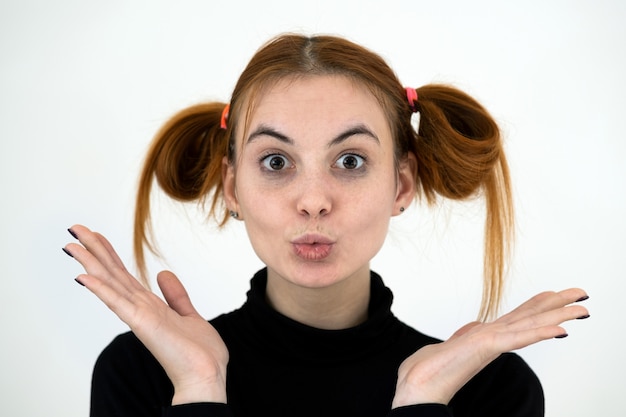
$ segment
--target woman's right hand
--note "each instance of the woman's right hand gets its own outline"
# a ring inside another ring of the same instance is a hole
[[[80,225],[70,227],[70,231],[81,243],[70,243],[63,249],[84,267],[86,272],[75,279],[90,290],[124,321],[164,368],[174,387],[173,405],[196,402],[226,402],[226,369],[228,361],[228,351],[218,332],[195,310],[184,287],[173,273],[165,270],[158,274],[157,282],[165,298],[165,302],[138,282],[127,270],[112,246],[103,236]]]

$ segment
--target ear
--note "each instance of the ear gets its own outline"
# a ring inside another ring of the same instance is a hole
[[[238,213],[238,220],[242,219],[238,202],[236,190],[235,171],[234,165],[230,163],[227,156],[224,156],[222,160],[222,174],[223,196],[228,210]]]
[[[401,214],[414,200],[416,193],[417,161],[416,157],[412,152],[408,152],[406,156],[399,162],[397,178],[397,192],[393,210],[393,215],[395,216]]]

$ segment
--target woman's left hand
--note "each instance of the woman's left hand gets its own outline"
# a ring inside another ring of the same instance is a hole
[[[426,403],[436,403],[447,404],[458,390],[462,387],[476,374],[502,353],[522,348],[547,339],[564,337],[568,334],[560,325],[566,321],[588,317],[589,313],[585,307],[575,303],[588,297],[582,289],[573,288],[558,292],[546,292],[535,296],[511,312],[492,322],[487,323],[473,322],[461,327],[448,341],[423,347],[404,361],[399,368],[396,392],[392,406],[394,408],[407,405]]]

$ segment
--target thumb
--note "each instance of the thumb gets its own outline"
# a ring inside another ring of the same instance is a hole
[[[473,328],[481,324],[480,322],[475,321],[467,324],[462,327],[455,332],[449,339],[453,339],[459,337],[468,332]]]
[[[157,282],[162,293],[168,305],[175,311],[182,316],[199,315],[193,306],[187,292],[180,281],[175,274],[169,271],[161,271],[157,276]]]

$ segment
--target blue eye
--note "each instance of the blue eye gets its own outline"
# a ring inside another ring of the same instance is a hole
[[[266,156],[262,159],[262,163],[265,168],[271,171],[279,171],[289,166],[290,164],[289,160],[286,157],[276,154]]]
[[[354,154],[344,154],[336,161],[336,165],[340,168],[349,170],[353,170],[361,168],[365,162],[364,158],[358,155]]]

